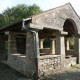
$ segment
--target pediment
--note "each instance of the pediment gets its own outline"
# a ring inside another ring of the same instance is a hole
[[[80,24],[79,25],[80,21],[80,18],[79,17],[70,3],[67,4],[56,8],[51,9],[47,11],[45,11],[37,15],[33,16],[32,17],[32,23],[35,24],[41,25],[45,27],[46,27],[50,28],[48,27],[53,28],[59,30],[63,30],[64,20],[65,22],[65,20],[70,18],[70,19],[74,20],[74,21],[78,27]]]

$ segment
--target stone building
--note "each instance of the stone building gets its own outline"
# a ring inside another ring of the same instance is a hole
[[[27,18],[15,23],[13,23],[5,27],[0,28],[0,56],[1,54],[0,60],[8,58],[7,59],[7,61],[8,65],[14,68],[23,74],[30,78],[35,76],[38,77],[45,75],[52,74],[55,70],[59,70],[64,68],[64,67],[80,63],[80,19],[76,12],[75,11],[70,3],[67,4],[53,9],[52,9],[43,12],[37,15],[32,16],[28,18]],[[69,38],[73,36],[74,37],[74,41],[75,41],[74,45],[74,49],[72,51],[69,47]],[[43,43],[44,39],[45,39],[49,40],[50,44],[50,47],[48,48],[44,48],[44,44]],[[8,43],[8,47],[6,50],[5,43]]]

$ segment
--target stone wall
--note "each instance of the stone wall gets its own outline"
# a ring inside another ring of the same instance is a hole
[[[39,76],[44,75],[42,74],[46,75],[51,74],[56,70],[59,70],[60,69],[61,57],[57,55],[47,55],[43,56],[40,56],[38,59],[38,72]],[[26,71],[28,71],[28,69],[26,63],[26,56],[21,54],[10,54],[8,55],[10,62],[9,60],[9,64],[8,62],[9,66],[15,69],[25,75],[26,75]]]
[[[50,54],[50,48],[42,48],[44,49],[40,49],[40,53]]]
[[[14,68],[15,69],[25,75],[26,75],[26,56],[25,55],[17,54],[10,54],[8,55],[9,59],[9,63],[8,63],[10,67]]]
[[[59,70],[60,69],[61,61],[61,56],[57,55],[47,55],[43,56],[40,56],[38,60],[38,70],[39,76],[51,74],[56,70]]]
[[[73,55],[74,57],[74,50],[67,50],[66,53],[67,51],[66,55]]]
[[[73,65],[77,64],[77,57],[69,57],[65,59],[65,67],[69,67]]]

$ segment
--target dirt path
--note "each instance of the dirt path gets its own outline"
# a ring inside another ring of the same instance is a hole
[[[53,74],[40,79],[38,80],[80,80],[80,65],[76,65],[78,66],[72,66],[74,67],[64,69],[60,71],[54,72]],[[29,80],[26,78],[27,77],[23,75],[12,68],[8,66],[8,65],[1,62],[0,63],[0,80]]]
[[[0,63],[0,80],[28,80],[25,78],[27,77],[23,75],[18,72],[12,68],[8,66],[8,65],[1,62]]]
[[[51,75],[45,77],[39,80],[80,80],[80,66],[78,65],[79,66],[74,66],[70,68],[64,69],[60,71],[55,72]]]

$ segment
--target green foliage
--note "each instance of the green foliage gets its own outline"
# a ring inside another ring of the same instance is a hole
[[[70,48],[70,49],[74,49],[74,44],[75,40],[74,42],[75,36],[74,38],[73,36],[69,38]]]
[[[50,40],[48,39],[44,39],[43,43],[43,47],[46,48],[50,48]]]
[[[35,4],[34,3],[31,7],[31,5],[27,8],[29,8],[28,15],[29,16],[37,14],[43,11],[39,9],[41,8]]]
[[[6,8],[8,9],[4,10],[2,14],[0,14],[0,26],[6,25],[20,20],[23,18],[27,18],[28,17],[39,13],[42,12],[42,11],[38,5],[34,4],[29,6],[24,4],[18,4],[18,5],[11,8]]]
[[[4,24],[4,17],[1,13],[0,15],[0,26],[1,28]]]

